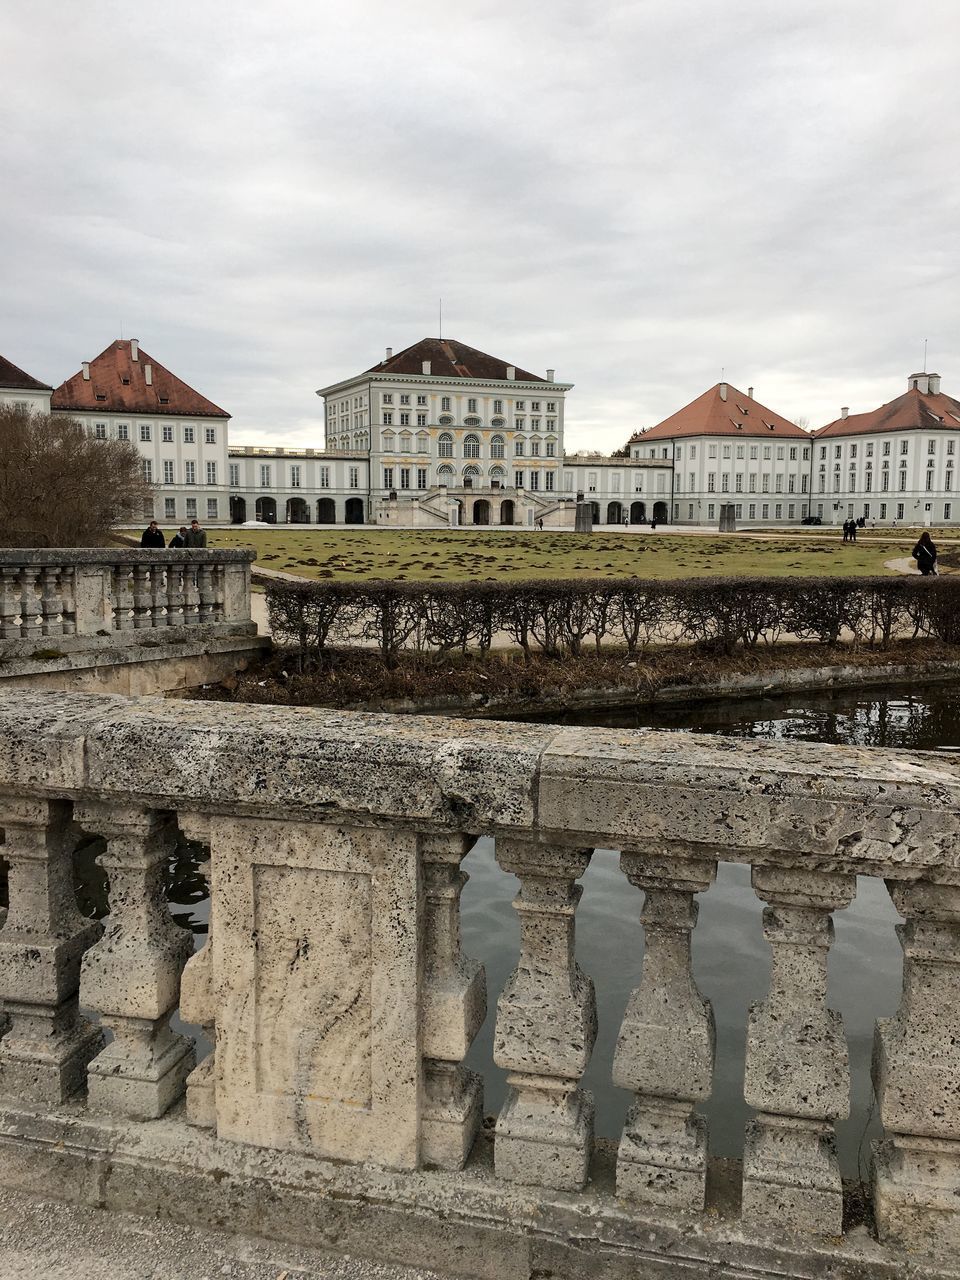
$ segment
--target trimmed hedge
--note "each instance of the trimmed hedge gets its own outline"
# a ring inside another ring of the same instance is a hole
[[[402,650],[412,650],[440,658],[453,652],[488,653],[496,633],[503,633],[528,656],[537,651],[553,657],[581,654],[587,646],[614,643],[634,655],[655,644],[691,644],[725,654],[790,637],[833,645],[844,643],[888,647],[893,639],[925,636],[960,644],[960,580],[933,577],[823,578],[709,578],[669,581],[635,579],[559,580],[494,583],[320,582],[271,582],[266,591],[270,625],[278,643],[295,646],[307,660],[322,660],[327,649],[360,645],[378,648],[385,666],[394,667]]]

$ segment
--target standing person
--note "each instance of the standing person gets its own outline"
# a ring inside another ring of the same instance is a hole
[[[629,528],[629,516],[624,516],[623,523],[624,528],[627,529]]]
[[[858,527],[856,520],[852,519],[850,521],[850,541],[856,544]]]
[[[921,574],[926,576],[938,574],[937,563],[937,551],[928,531],[924,531],[911,553],[916,562]]]
[[[845,543],[849,541],[849,521],[848,519],[843,522],[842,531],[843,529],[843,542]]]
[[[158,522],[154,520],[149,523],[147,528],[143,531],[140,544],[142,548],[164,548],[166,544],[164,535],[158,526]]]
[[[537,521],[537,526],[538,530],[542,531],[544,527],[544,522],[541,516]]]
[[[192,519],[190,527],[185,536],[185,547],[189,549],[205,548],[207,545],[207,536],[206,531],[202,529],[197,519]]]
[[[186,540],[187,530],[186,526],[181,526],[177,534],[171,538],[168,549],[183,549],[186,545]]]

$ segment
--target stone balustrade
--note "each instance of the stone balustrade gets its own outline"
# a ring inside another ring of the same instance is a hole
[[[250,622],[250,565],[256,554],[245,550],[144,550],[120,548],[0,550],[0,642],[35,641],[42,637],[102,637],[122,632],[205,626],[234,626]]]
[[[102,1205],[205,1221],[486,1277],[560,1275],[923,1277],[955,1275],[960,1263],[960,768],[954,756],[720,740],[704,737],[22,692],[0,698],[0,854],[8,866],[9,910],[0,933],[0,999],[8,1027],[0,1040],[0,1181]],[[866,1210],[857,1217],[838,1170],[834,1126],[849,1110],[850,1073],[844,1028],[826,993],[833,914],[853,899],[857,874],[884,878],[902,918],[904,969],[901,1009],[877,1026],[873,1076],[882,1128]],[[714,1160],[702,1106],[714,1088],[714,1016],[695,983],[690,956],[698,906],[721,860],[749,864],[770,954],[769,990],[750,1010],[743,1092],[750,1108],[742,1163]],[[578,884],[596,847],[620,850],[625,893],[637,893],[642,970],[617,1036],[612,1079],[633,1096],[619,1143],[595,1140],[592,1100],[581,1084],[597,1035],[593,982],[575,960]],[[480,1080],[463,1063],[487,1010],[484,971],[462,952],[459,909],[464,857],[478,835],[493,836],[500,868],[517,879],[518,961],[495,1006],[494,1062],[507,1073],[508,1097],[495,1121],[483,1124]],[[210,935],[196,955],[163,903],[161,870],[177,831],[210,847]],[[72,889],[72,852],[86,835],[102,836],[110,909],[103,928],[78,915]],[[216,1044],[202,1061],[170,1021],[177,1008]]]

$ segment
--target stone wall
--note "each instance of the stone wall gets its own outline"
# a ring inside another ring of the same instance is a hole
[[[577,1275],[948,1276],[960,1263],[960,1035],[960,765],[949,755],[830,748],[800,744],[755,743],[666,733],[592,730],[56,694],[0,695],[0,812],[11,904],[0,938],[0,995],[9,1026],[0,1042],[0,1177],[9,1184],[112,1207],[205,1221],[481,1276]],[[904,991],[899,1013],[877,1025],[874,1077],[881,1124],[867,1217],[851,1218],[837,1164],[834,1127],[850,1105],[847,1041],[825,986],[834,912],[851,901],[857,873],[884,877],[903,917]],[[711,884],[718,859],[750,864],[772,959],[768,995],[750,1010],[743,1094],[752,1109],[742,1165],[711,1160],[701,1104],[713,1090],[714,1019],[694,980],[689,954],[699,895]],[[594,1142],[592,1099],[580,1084],[596,1035],[593,983],[574,960],[578,883],[596,847],[619,848],[624,879],[643,893],[644,966],[620,1027],[612,1078],[634,1098],[618,1144]],[[484,973],[460,948],[461,861],[477,834],[494,836],[499,866],[518,878],[519,961],[496,1007],[495,1061],[508,1072],[509,1097],[489,1129],[482,1125],[479,1082],[462,1063],[486,1009]],[[211,930],[195,957],[161,901],[161,871],[177,829],[210,847]],[[103,930],[78,915],[72,894],[72,851],[84,832],[104,836],[111,909]],[[217,1049],[201,1061],[169,1022],[178,1006],[184,1019],[207,1027]]]

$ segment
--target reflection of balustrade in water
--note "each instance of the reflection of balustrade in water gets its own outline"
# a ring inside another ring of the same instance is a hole
[[[118,631],[231,625],[250,622],[250,566],[254,553],[240,550],[200,550],[176,551],[105,548],[97,549],[0,550],[0,641],[30,640],[42,637],[94,637]]]
[[[722,1275],[747,1241],[752,1275],[835,1275],[891,1274],[928,1254],[960,1254],[960,870],[960,766],[945,756],[851,749],[809,746],[230,706],[177,705],[50,694],[0,698],[0,813],[11,903],[0,937],[0,997],[9,1026],[0,1042],[0,1132],[17,1131],[20,1151],[67,1127],[79,1159],[85,1143],[117,1142],[117,1121],[140,1124],[122,1159],[135,1166],[154,1120],[167,1115],[163,1136],[219,1170],[226,1150],[277,1152],[321,1162],[323,1184],[357,1188],[372,1170],[440,1171],[410,1186],[419,1210],[507,1232],[518,1203],[542,1225],[561,1203],[589,1250],[636,1250],[663,1275]],[[873,1079],[884,1132],[875,1152],[872,1195],[878,1241],[846,1223],[833,1125],[848,1113],[849,1069],[843,1023],[826,998],[832,914],[852,899],[857,873],[884,877],[903,918],[904,988],[899,1013],[877,1026]],[[696,896],[710,889],[718,858],[750,864],[772,958],[768,995],[750,1010],[743,1094],[754,1111],[723,1216],[712,1199],[708,1131],[700,1106],[713,1091],[714,1018],[692,975]],[[625,892],[638,891],[637,949],[646,941],[641,977],[627,1004],[614,1053],[613,1080],[633,1098],[610,1165],[594,1140],[592,1097],[580,1087],[597,1032],[593,984],[574,959],[578,884],[595,847],[620,848]],[[494,836],[499,865],[518,880],[519,955],[496,1008],[495,1062],[507,1071],[508,1099],[487,1134],[482,1129],[481,1083],[463,1062],[487,1009],[483,970],[461,952],[461,861],[478,834]],[[196,955],[162,902],[162,870],[176,830],[210,846],[211,918],[208,942]],[[72,884],[72,850],[92,833],[104,837],[110,909],[102,929],[77,913]],[[167,603],[151,572],[133,580],[133,619],[164,617]],[[192,1045],[169,1024],[179,1005],[182,1017],[209,1028],[216,1050],[196,1065]],[[196,576],[196,609],[216,608],[216,584]],[[307,1166],[273,1166],[294,1182]]]

